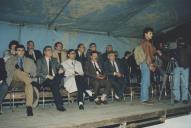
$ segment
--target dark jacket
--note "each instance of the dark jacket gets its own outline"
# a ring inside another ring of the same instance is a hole
[[[104,68],[105,72],[109,79],[112,79],[116,77],[114,75],[115,69],[112,65],[110,61],[109,60],[104,63]],[[120,73],[122,74],[126,73],[124,71],[124,68],[122,62],[120,60],[116,60],[116,63],[118,67]]]
[[[1,80],[6,81],[7,75],[5,68],[5,63],[3,58],[0,58],[0,82]]]
[[[84,69],[86,61],[87,61],[87,59],[85,55],[86,54],[83,54],[80,56],[79,57],[78,50],[74,51],[76,52],[76,60],[80,62],[81,62],[83,69]]]
[[[179,66],[181,67],[188,68],[190,66],[191,58],[190,60],[191,54],[191,46],[187,45],[189,46],[187,46],[183,48],[177,48],[175,52],[175,57],[177,61]]]
[[[36,59],[37,60],[34,59],[32,55],[29,55],[29,51],[26,51],[25,56],[30,58],[34,60],[35,62],[36,63],[38,59],[40,59],[42,57],[42,53],[38,50],[34,50],[35,55]]]

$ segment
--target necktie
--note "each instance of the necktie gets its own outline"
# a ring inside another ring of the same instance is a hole
[[[51,75],[53,75],[52,72],[52,64],[50,58],[49,60],[49,75],[53,76]]]
[[[20,64],[20,69],[23,71],[24,70],[23,65],[23,60],[24,59],[20,58],[20,62],[19,66]]]
[[[102,73],[97,67],[95,62],[93,63],[94,65],[94,67],[97,73],[98,72],[99,74],[103,74]]]
[[[115,73],[117,71],[113,60],[112,63],[112,65]]]

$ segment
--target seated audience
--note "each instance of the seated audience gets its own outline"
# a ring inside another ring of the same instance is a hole
[[[88,78],[89,76],[89,80],[90,84],[93,88],[95,95],[95,103],[98,105],[102,103],[105,104],[107,104],[107,97],[110,93],[111,89],[111,85],[109,81],[107,80],[106,76],[103,71],[102,65],[98,61],[98,53],[96,51],[92,51],[90,55],[90,60],[87,61],[85,65],[85,73]],[[101,97],[101,99],[98,97],[101,92],[100,91],[101,88],[104,88],[104,91]]]
[[[82,68],[82,64],[79,61],[75,60],[76,56],[76,54],[75,50],[71,49],[67,52],[68,59],[61,64],[63,65],[65,72],[65,76],[66,76],[64,80],[64,85],[66,89],[69,93],[76,92],[74,91],[78,91],[77,101],[79,106],[79,109],[82,110],[84,109],[83,93],[86,93],[86,89],[88,92],[92,93],[88,90],[87,90],[87,86],[84,80],[84,73]],[[76,89],[77,86],[77,90]]]
[[[36,66],[33,60],[24,56],[25,52],[25,49],[23,45],[17,45],[16,50],[16,56],[13,56],[7,60],[6,65],[7,76],[7,81],[8,85],[10,85],[14,86],[14,83],[17,82],[24,82],[25,90],[26,100],[27,112],[27,116],[33,116],[32,106],[33,104],[33,92],[32,79],[30,77],[36,76]]]
[[[56,42],[54,46],[53,57],[57,59],[58,63],[60,64],[67,59],[66,51],[63,49],[63,44],[60,42]]]
[[[50,87],[51,90],[55,101],[56,107],[58,111],[65,111],[65,108],[63,106],[63,102],[62,97],[59,90],[60,90],[59,86],[62,79],[63,79],[64,75],[64,71],[62,66],[57,62],[56,58],[53,58],[52,46],[45,46],[43,50],[44,57],[43,57],[38,60],[37,61],[37,76],[41,77],[40,78],[40,83],[42,87]]]
[[[3,57],[4,61],[6,62],[11,56],[15,56],[16,52],[15,48],[16,48],[17,45],[19,45],[19,42],[15,40],[12,40],[9,44],[9,49],[5,51],[4,50]]]
[[[5,64],[3,58],[0,58],[0,66],[1,64],[0,69],[0,106],[3,102],[3,100],[7,93],[8,89],[8,85],[6,83],[7,74],[5,68]]]
[[[38,59],[42,57],[42,53],[38,50],[34,49],[35,46],[33,41],[32,40],[28,40],[30,41],[27,41],[27,50],[25,55],[27,56],[25,57],[28,57],[34,60],[35,62],[36,63]]]
[[[119,100],[123,98],[124,88],[125,90],[126,85],[124,77],[124,70],[123,65],[120,61],[116,59],[115,52],[109,52],[108,55],[108,61],[105,62],[104,66],[105,72],[108,77],[108,78],[111,82],[112,86],[113,87],[116,94],[115,97],[118,101]]]

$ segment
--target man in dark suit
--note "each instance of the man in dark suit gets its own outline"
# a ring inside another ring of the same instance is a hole
[[[7,72],[6,74],[4,59],[2,58],[0,58],[0,66],[1,64],[0,69],[0,106],[2,104],[3,100],[7,93],[8,89],[8,85],[6,84]],[[1,115],[1,111],[0,113]]]
[[[95,103],[98,105],[102,103],[105,104],[107,103],[107,97],[109,94],[111,89],[111,85],[109,81],[107,80],[102,68],[101,64],[97,61],[98,57],[98,53],[95,51],[94,51],[90,53],[90,60],[87,61],[85,65],[85,75],[89,77],[90,85],[92,85],[93,89],[95,93]],[[103,94],[102,95],[100,100],[98,97],[98,96],[100,92],[100,88],[104,88],[105,89]]]
[[[116,94],[115,97],[117,100],[121,99],[123,97],[123,93],[126,85],[124,77],[124,70],[123,65],[120,61],[116,59],[115,52],[109,52],[108,55],[108,61],[105,62],[104,66],[105,72],[108,77],[109,81],[110,80]]]
[[[52,57],[53,53],[52,51],[52,47],[50,46],[45,46],[43,50],[44,55],[45,56],[38,60],[37,61],[37,76],[41,77],[40,78],[40,82],[43,87],[47,86],[50,87],[51,90],[55,101],[56,107],[58,111],[65,111],[65,108],[63,106],[63,101],[61,95],[59,91],[59,85],[64,75],[64,71],[61,65],[59,63],[58,65],[57,59]]]
[[[76,60],[80,62],[81,62],[83,68],[84,70],[85,64],[85,63],[87,59],[85,55],[85,48],[84,44],[80,43],[81,44],[78,44],[77,48],[75,52],[76,52]]]
[[[25,54],[26,54],[26,57],[28,57],[34,60],[35,62],[36,63],[38,59],[42,57],[42,53],[38,50],[35,50],[34,47],[34,42],[32,40],[28,40],[30,41],[27,41],[27,50]]]

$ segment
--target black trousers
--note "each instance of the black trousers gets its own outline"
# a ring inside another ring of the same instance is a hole
[[[111,85],[110,81],[106,80],[103,80],[95,79],[96,80],[92,80],[91,82],[93,89],[95,93],[94,97],[97,98],[97,97],[100,93],[100,89],[103,88],[104,88],[104,94],[106,94],[108,96],[110,93],[111,89]]]
[[[57,108],[59,108],[63,106],[63,101],[62,97],[60,93],[60,86],[59,88],[60,83],[64,76],[62,75],[56,75],[53,80],[47,79],[42,83],[42,86],[45,87],[49,87],[51,89],[55,102]]]
[[[84,102],[83,99],[83,93],[87,93],[85,92],[88,87],[86,81],[85,83],[85,79],[84,76],[75,76],[75,80],[77,85],[78,93],[77,99],[78,103],[80,102]]]
[[[126,87],[126,83],[124,78],[119,78],[116,77],[109,79],[111,82],[112,86],[114,90],[118,97],[119,96],[121,99],[123,96],[123,94]]]

